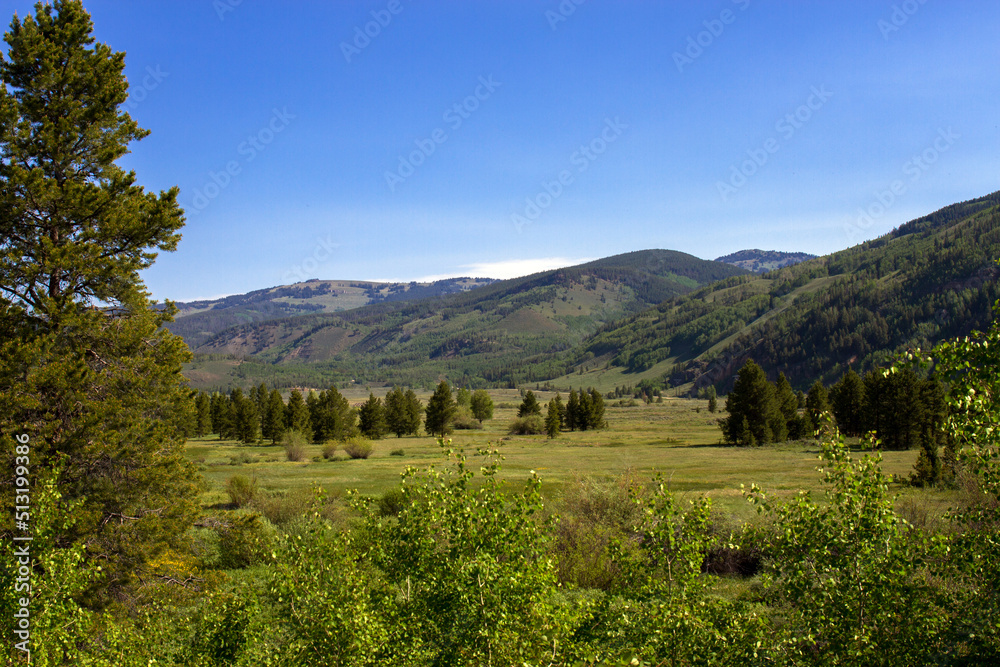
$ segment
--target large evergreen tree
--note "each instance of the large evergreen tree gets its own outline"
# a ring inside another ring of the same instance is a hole
[[[385,409],[380,398],[375,397],[373,393],[370,393],[369,399],[358,409],[358,423],[359,429],[363,435],[372,439],[380,439],[388,432]]]
[[[865,391],[862,379],[852,368],[831,388],[830,395],[831,405],[839,430],[849,436],[861,436],[864,430]]]
[[[775,387],[768,380],[763,370],[752,360],[748,360],[739,372],[736,382],[726,401],[726,409],[730,416],[719,422],[726,442],[743,446],[758,446],[775,441],[774,425],[778,423],[784,424],[784,418],[777,403]]]
[[[297,388],[290,393],[288,402],[285,407],[284,421],[286,430],[299,432],[308,440],[312,440],[312,431],[309,410],[301,393]]]
[[[442,380],[429,400],[426,408],[425,427],[428,433],[443,437],[452,431],[452,424],[457,408],[447,381]]]
[[[151,561],[176,545],[197,514],[195,472],[182,454],[183,438],[177,422],[178,408],[188,400],[180,365],[190,357],[184,342],[162,327],[174,314],[172,306],[153,310],[138,272],[152,264],[158,252],[175,250],[183,220],[175,188],[153,195],[136,184],[136,176],[115,163],[129,151],[129,144],[148,135],[121,107],[128,97],[123,55],[92,39],[93,24],[79,1],[58,0],[52,5],[37,4],[35,15],[14,19],[4,38],[9,47],[0,60],[0,379],[0,433],[3,452],[11,451],[10,433],[28,433],[33,444],[32,462],[37,472],[54,467],[58,458],[64,461],[57,484],[64,500],[81,502],[55,547],[84,542],[89,559],[102,563],[102,587],[122,594],[148,575]]]
[[[524,395],[518,410],[518,417],[523,418],[532,415],[541,415],[541,407],[534,393],[529,389]]]

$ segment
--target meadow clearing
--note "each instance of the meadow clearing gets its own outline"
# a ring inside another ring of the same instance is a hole
[[[717,421],[725,412],[709,413],[705,399],[664,398],[664,402],[624,407],[609,399],[606,410],[607,428],[594,431],[564,431],[554,440],[543,435],[523,436],[506,434],[521,399],[517,390],[490,390],[495,406],[494,419],[485,421],[482,430],[457,430],[450,436],[452,449],[464,449],[471,461],[479,448],[498,449],[503,459],[500,476],[512,491],[520,488],[533,469],[541,477],[543,497],[556,508],[565,486],[583,478],[610,479],[628,473],[644,481],[660,473],[672,492],[691,499],[703,494],[710,496],[717,511],[744,519],[755,511],[742,497],[741,486],[755,483],[774,495],[789,496],[801,490],[819,491],[822,477],[817,471],[820,446],[815,438],[751,448],[723,445]],[[187,456],[198,465],[207,483],[200,500],[204,508],[220,508],[229,502],[225,482],[235,474],[256,478],[259,489],[274,495],[304,492],[317,485],[336,498],[352,488],[365,495],[379,496],[397,484],[405,467],[441,466],[445,462],[435,436],[397,437],[391,435],[377,441],[369,459],[351,459],[340,450],[329,460],[321,457],[322,445],[308,444],[303,461],[289,462],[281,445],[246,445],[212,435],[187,441]],[[918,454],[914,451],[882,451],[884,471],[900,481],[895,485],[901,507],[919,508],[925,518],[943,515],[956,492],[917,489],[906,482]],[[345,394],[355,406],[365,397],[358,391]],[[556,392],[536,391],[540,403],[546,403]],[[419,395],[425,405],[429,392]]]

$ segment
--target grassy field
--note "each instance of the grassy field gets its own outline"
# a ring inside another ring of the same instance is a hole
[[[661,472],[671,489],[683,495],[709,495],[720,511],[746,517],[753,511],[742,498],[740,486],[756,483],[774,494],[791,495],[802,489],[820,489],[820,474],[816,471],[819,442],[812,440],[748,449],[722,446],[716,421],[720,415],[708,413],[705,400],[667,398],[663,403],[620,408],[608,400],[606,430],[565,432],[552,441],[544,436],[508,436],[506,432],[520,401],[517,391],[491,391],[496,404],[495,419],[485,422],[483,430],[459,431],[452,435],[452,446],[472,455],[479,447],[498,447],[504,459],[501,475],[516,490],[534,469],[541,476],[543,495],[549,500],[558,500],[565,485],[582,476],[613,477],[629,471],[644,479]],[[364,494],[379,495],[399,482],[401,472],[409,465],[420,468],[444,462],[434,437],[389,437],[376,441],[373,455],[368,459],[351,460],[340,450],[331,461],[321,458],[321,445],[309,445],[304,461],[288,462],[281,446],[254,446],[208,438],[189,440],[187,452],[210,484],[201,501],[207,507],[228,502],[224,484],[234,474],[256,477],[261,488],[273,492],[308,489],[315,484],[336,495],[353,488]],[[951,499],[947,494],[918,490],[901,483],[902,501],[928,508],[932,514],[940,514]],[[883,452],[885,472],[906,479],[916,459],[917,451]],[[540,402],[547,402],[551,394],[537,391]],[[353,402],[361,401],[360,387],[357,396],[347,396]],[[403,456],[389,455],[394,450],[402,450]]]

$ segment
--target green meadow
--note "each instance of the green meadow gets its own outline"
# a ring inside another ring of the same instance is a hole
[[[722,444],[717,420],[726,413],[709,413],[705,400],[667,398],[661,403],[623,407],[609,400],[606,408],[607,428],[594,431],[564,431],[556,438],[507,435],[507,428],[515,417],[520,398],[516,390],[491,390],[496,407],[493,420],[484,421],[482,430],[456,430],[450,437],[452,449],[464,449],[471,461],[479,448],[497,449],[503,458],[501,475],[511,489],[518,489],[534,469],[541,477],[543,498],[557,502],[567,484],[586,477],[610,479],[627,473],[646,481],[659,472],[671,491],[691,498],[707,494],[719,512],[746,517],[752,510],[743,498],[740,486],[755,483],[774,495],[792,495],[801,490],[819,490],[822,481],[818,469],[819,441],[811,439],[752,448],[741,448]],[[227,480],[236,474],[256,478],[259,488],[273,494],[300,492],[319,485],[334,498],[353,488],[366,495],[379,496],[398,483],[406,466],[422,467],[445,464],[436,437],[400,437],[390,436],[377,441],[369,459],[351,459],[339,449],[331,459],[321,457],[322,445],[310,444],[302,461],[290,463],[280,445],[246,445],[233,441],[220,441],[214,436],[189,440],[186,450],[190,459],[197,463],[208,484],[201,500],[205,508],[229,503],[225,488]],[[912,501],[936,514],[942,512],[949,499],[947,492],[929,492],[912,488],[905,482],[916,460],[917,451],[883,451],[883,470],[897,478],[901,502]],[[539,390],[536,394],[543,404],[556,394]],[[348,396],[353,403],[360,403],[359,394]]]

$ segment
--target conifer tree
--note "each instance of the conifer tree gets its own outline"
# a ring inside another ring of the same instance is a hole
[[[295,431],[301,433],[307,441],[312,439],[312,430],[310,422],[309,410],[301,393],[297,388],[290,393],[288,402],[285,407],[284,422],[286,431]]]
[[[195,435],[198,437],[203,437],[212,431],[211,410],[211,401],[208,395],[204,392],[199,392],[196,400],[197,424]]]
[[[409,432],[405,398],[403,390],[395,386],[385,397],[385,414],[386,424],[389,431],[396,434],[400,438]]]
[[[541,407],[532,391],[527,390],[518,409],[518,417],[523,418],[533,414],[537,415],[541,415]]]
[[[864,385],[860,377],[854,370],[850,369],[831,389],[830,394],[831,407],[839,430],[847,435],[856,437],[862,435],[864,428],[864,420],[865,402]]]
[[[180,365],[190,357],[184,342],[164,328],[176,311],[172,306],[153,310],[139,272],[152,264],[158,252],[175,250],[183,220],[175,188],[154,195],[136,184],[136,176],[115,163],[129,151],[129,144],[148,135],[122,108],[128,96],[123,55],[94,40],[92,21],[78,0],[57,0],[52,4],[37,4],[34,15],[14,19],[4,38],[9,48],[0,59],[0,429],[0,451],[9,451],[11,433],[30,434],[34,470],[57,469],[57,460],[64,460],[56,484],[65,502],[80,501],[55,547],[85,544],[88,559],[101,563],[103,578],[84,594],[96,602],[109,599],[104,593],[127,594],[135,582],[147,578],[150,563],[175,545],[196,516],[196,471],[183,455],[182,404],[190,403]]]
[[[579,424],[579,398],[575,390],[571,388],[566,407],[566,419],[565,424],[567,428],[573,432]]]
[[[558,436],[561,426],[561,408],[557,405],[555,397],[548,402],[545,422],[547,434],[549,438],[554,438]]]
[[[420,401],[412,389],[408,389],[404,394],[404,400],[406,411],[406,420],[407,432],[416,436],[419,432],[422,418],[424,414],[424,409]]]
[[[576,425],[582,430],[588,430],[591,426],[590,416],[591,414],[591,406],[592,396],[585,390],[581,389],[578,399],[578,405],[576,413]]]
[[[806,415],[809,420],[809,426],[812,432],[816,432],[820,428],[821,422],[821,415],[830,410],[828,393],[821,381],[817,380],[812,386],[807,394],[806,403]]]
[[[429,400],[426,408],[425,427],[428,433],[443,437],[452,431],[452,424],[457,408],[447,381],[442,380]]]
[[[604,398],[596,388],[591,388],[589,392],[590,399],[586,417],[588,424],[591,429],[600,429],[605,427],[605,407]]]
[[[783,372],[779,372],[778,378],[775,384],[775,397],[784,422],[783,428],[773,429],[776,442],[788,438],[797,439],[803,435],[802,423],[800,422],[798,413],[799,401],[789,382]],[[782,429],[786,437],[780,437]]]
[[[775,387],[768,381],[764,372],[753,360],[748,360],[740,370],[732,391],[727,396],[726,409],[730,416],[720,422],[725,441],[742,446],[754,446],[766,444],[774,441],[774,424],[784,424],[784,418],[777,403]]]
[[[285,430],[285,405],[279,391],[275,389],[270,392],[265,407],[265,411],[262,423],[262,437],[271,440],[272,444],[276,444],[283,437]]]
[[[370,392],[369,399],[359,408],[358,415],[358,423],[360,432],[367,437],[373,439],[381,439],[387,432],[385,410],[381,399],[376,397]]]

